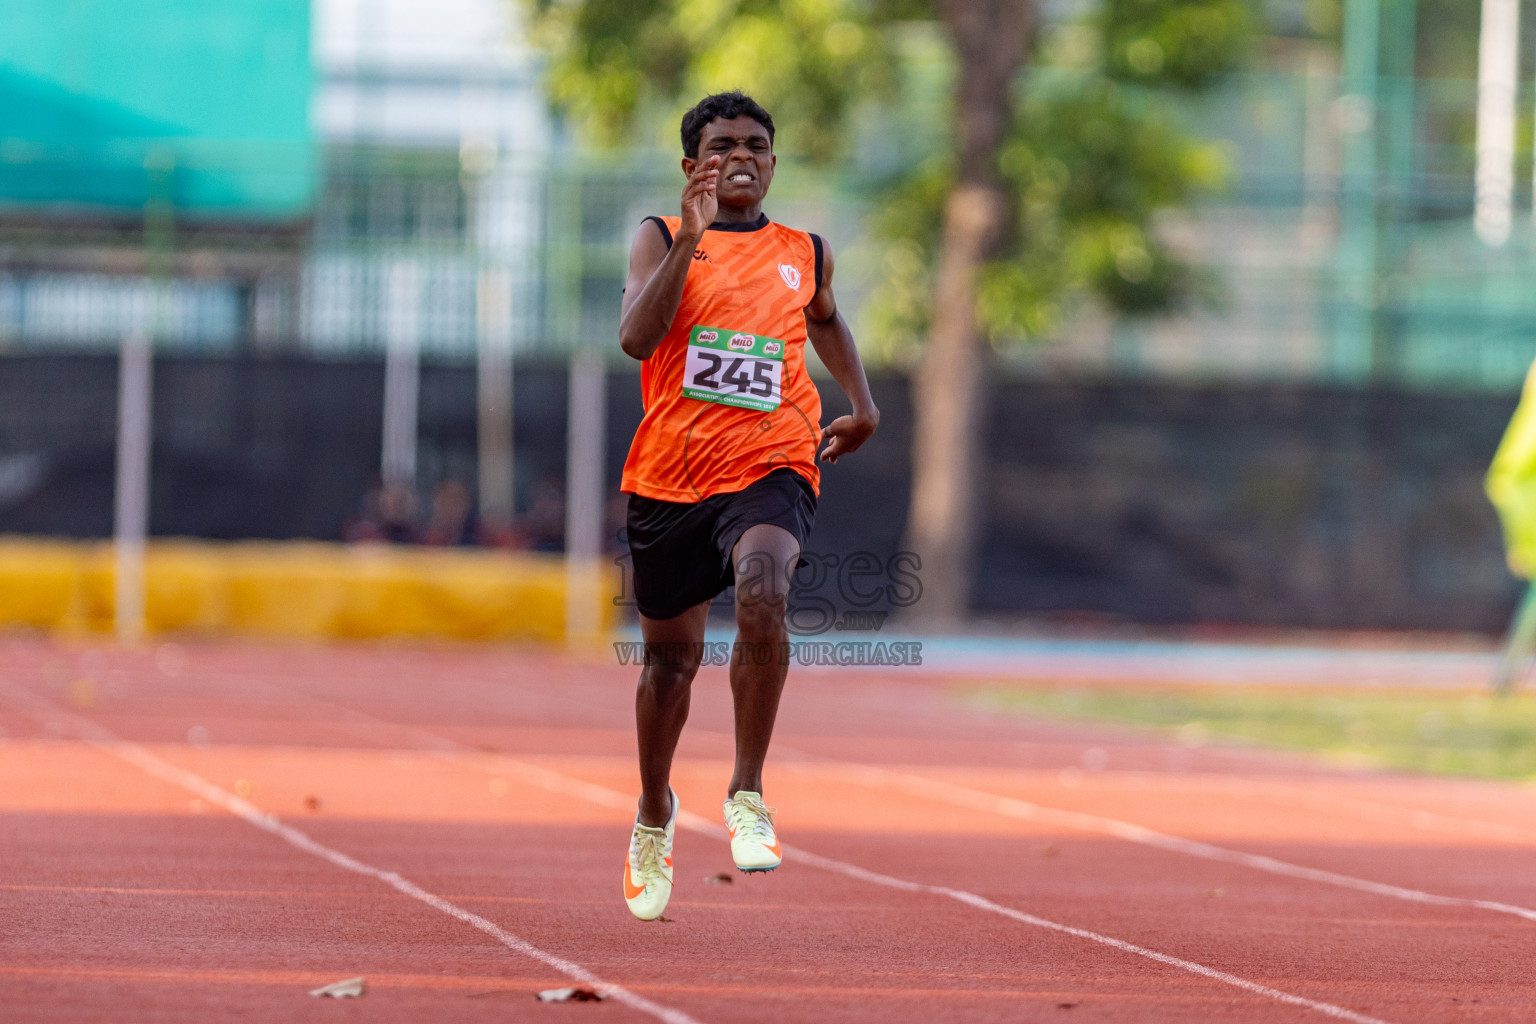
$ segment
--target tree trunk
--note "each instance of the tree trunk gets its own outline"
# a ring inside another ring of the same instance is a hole
[[[1004,240],[1010,207],[997,173],[997,157],[1013,116],[1012,89],[1027,50],[1037,0],[942,0],[936,5],[954,37],[959,67],[956,109],[958,172],[956,187],[946,201],[927,348],[914,380],[913,488],[906,547],[921,557],[922,596],[910,615],[916,624],[933,630],[956,626],[967,613],[977,527],[978,469],[981,465],[987,348],[976,327],[976,294],[979,271]]]

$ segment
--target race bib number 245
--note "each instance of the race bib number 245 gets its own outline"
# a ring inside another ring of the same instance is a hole
[[[732,330],[698,326],[692,329],[689,340],[682,389],[684,397],[766,412],[777,409],[781,401],[784,343],[780,340]]]

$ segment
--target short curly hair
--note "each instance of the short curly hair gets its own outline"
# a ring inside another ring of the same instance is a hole
[[[730,120],[742,116],[748,116],[760,123],[767,131],[771,145],[774,139],[775,129],[772,118],[766,110],[750,97],[737,90],[706,96],[684,115],[681,122],[681,138],[684,155],[696,160],[703,130],[714,119]]]

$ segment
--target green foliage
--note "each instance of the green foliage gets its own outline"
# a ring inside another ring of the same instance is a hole
[[[1001,256],[980,270],[978,322],[996,344],[1050,336],[1081,300],[1094,295],[1114,310],[1141,315],[1169,309],[1203,290],[1203,277],[1160,240],[1154,222],[1160,212],[1186,204],[1225,176],[1220,151],[1187,135],[1170,107],[1169,98],[1209,87],[1247,58],[1255,21],[1245,0],[1105,0],[1092,14],[1048,31],[1015,101],[1013,128],[999,154],[997,170],[1013,208]],[[595,139],[613,143],[648,112],[665,111],[672,126],[681,106],[709,92],[740,86],[773,110],[784,149],[824,161],[848,155],[855,113],[922,104],[917,90],[934,87],[930,68],[904,67],[901,22],[935,22],[933,4],[910,0],[521,0],[533,10],[536,37],[550,51],[549,83],[554,100]],[[915,160],[884,183],[873,214],[879,247],[873,296],[865,311],[865,342],[886,358],[914,355],[926,333],[943,207],[954,181],[953,155],[946,147]],[[951,65],[962,59],[942,33]]]
[[[941,231],[943,203],[952,189],[955,175],[953,158],[936,155],[887,187],[883,201],[876,205],[874,231],[880,250],[874,293],[865,310],[861,345],[882,360],[894,362],[910,361],[920,349],[926,337],[933,286],[933,254]]]
[[[1107,0],[1097,20],[1103,39],[1105,70],[1114,77],[1150,85],[1192,89],[1207,88],[1217,76],[1237,70],[1244,63],[1251,41],[1253,17],[1246,5],[1238,0]]]
[[[1412,25],[1414,38],[1410,53],[1398,55],[1412,60],[1414,73],[1423,78],[1476,79],[1479,42],[1481,4],[1467,0],[1380,0],[1380,26],[1386,51],[1391,52],[1396,27],[1405,24]],[[1300,25],[1305,35],[1340,46],[1344,35],[1346,0],[1302,0]],[[1382,72],[1389,75],[1406,74],[1407,67],[1386,67]]]
[[[1189,293],[1193,274],[1154,234],[1150,221],[1157,211],[1188,203],[1196,189],[1218,183],[1224,168],[1218,152],[1186,137],[1155,99],[1099,76],[1075,76],[1055,86],[1040,81],[1020,107],[1016,130],[1000,157],[1000,169],[1018,199],[1018,222],[1011,253],[989,268],[981,304],[982,321],[992,335],[1033,337],[1052,330],[1061,298],[1080,288],[1096,292],[1114,308],[1129,313],[1148,313],[1168,309]],[[1000,281],[1027,276],[1037,279],[1002,290]]]
[[[1341,37],[1344,14],[1343,7],[1344,0],[1303,0],[1302,13],[1303,24],[1308,32],[1315,37],[1335,41]]]
[[[686,41],[665,16],[672,5],[663,0],[584,0],[580,3],[565,3],[558,0],[535,0],[535,38],[552,56],[547,83],[552,98],[595,137],[609,143],[616,140],[648,90],[679,90],[688,65]]]
[[[901,12],[897,4],[841,0],[524,0],[532,10],[535,40],[551,55],[547,82],[553,100],[591,139],[611,145],[622,140],[647,111],[666,107],[671,124],[682,111],[671,109],[714,92],[740,87],[772,111],[788,151],[824,161],[836,155],[850,108],[867,98],[891,95],[895,61],[880,25]]]
[[[982,270],[978,292],[979,325],[995,343],[1026,341],[1051,336],[1075,304],[1093,295],[1118,312],[1143,315],[1166,311],[1212,292],[1204,274],[1187,264],[1158,237],[1153,224],[1157,212],[1187,204],[1199,191],[1220,185],[1227,164],[1219,148],[1187,136],[1155,93],[1119,84],[1104,75],[1075,72],[1032,76],[1017,111],[1014,129],[1000,155],[999,170],[1014,204],[1015,218],[1002,253]],[[934,160],[912,174],[885,205],[877,228],[888,241],[869,324],[888,358],[905,359],[914,355],[927,327],[928,268],[938,245],[942,206],[954,177],[952,162]]]
[[[1059,26],[1042,41],[1036,68],[1026,76],[1012,129],[997,165],[1015,210],[1002,253],[981,271],[977,296],[979,324],[995,345],[1048,338],[1082,301],[1092,296],[1123,315],[1147,315],[1171,310],[1192,299],[1210,300],[1216,291],[1209,274],[1187,264],[1159,237],[1154,225],[1159,212],[1185,206],[1201,192],[1219,187],[1227,171],[1222,150],[1189,135],[1170,102],[1178,95],[1210,87],[1245,60],[1252,41],[1253,18],[1243,0],[1110,0],[1089,18]],[[913,359],[927,331],[931,270],[939,239],[942,205],[953,180],[952,162],[935,159],[919,167],[893,190],[877,225],[886,242],[867,325],[881,355],[898,360]]]

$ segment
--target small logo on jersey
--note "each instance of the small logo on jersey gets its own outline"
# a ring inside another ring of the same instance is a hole
[[[728,340],[728,348],[732,350],[742,351],[746,351],[751,349],[755,343],[755,335],[744,333],[737,333]]]
[[[711,330],[705,330],[698,333],[697,339],[700,343],[707,344],[713,344],[718,338],[718,332]]]
[[[794,290],[798,291],[801,283],[801,273],[798,268],[788,264],[779,264],[778,268],[781,276],[787,286]]]
[[[692,259],[696,261],[708,261],[707,253],[700,249],[696,249],[692,255]]]
[[[773,356],[778,355],[781,350],[781,346],[779,342],[775,341],[770,341],[764,344],[764,353],[769,356]]]

